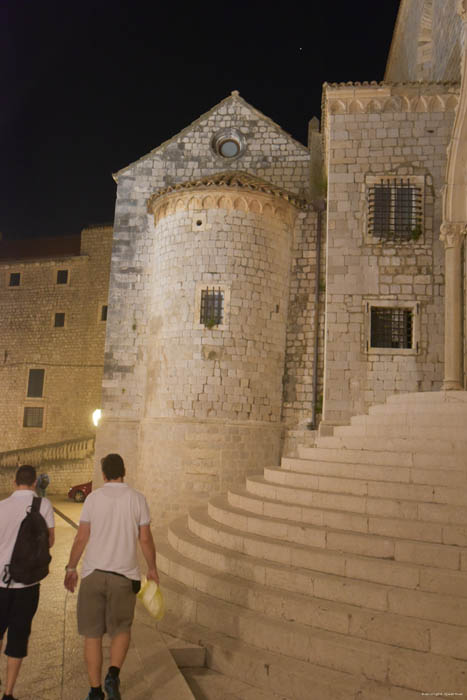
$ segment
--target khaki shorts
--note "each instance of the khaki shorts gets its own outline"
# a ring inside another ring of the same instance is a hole
[[[131,580],[116,574],[95,570],[81,581],[78,597],[77,612],[79,634],[86,637],[97,638],[107,633],[112,637],[120,633],[130,631],[133,620],[136,600],[136,596],[132,589],[132,584]]]

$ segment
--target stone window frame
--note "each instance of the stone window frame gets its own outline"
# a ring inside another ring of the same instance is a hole
[[[26,400],[39,401],[44,399],[44,394],[45,392],[47,373],[45,369],[46,368],[34,366],[28,368],[26,380],[26,388],[25,392]],[[43,373],[42,388],[42,392],[40,396],[29,395],[29,387],[30,383],[31,371],[42,371]]]
[[[246,140],[244,135],[236,128],[226,128],[216,132],[212,137],[211,142],[211,150],[218,159],[224,163],[235,161],[244,155],[246,148]],[[235,142],[238,146],[238,152],[232,156],[227,156],[221,153],[222,145],[229,141]]]
[[[61,287],[66,287],[70,285],[70,270],[67,266],[67,268],[61,267],[57,267],[55,270],[55,285]],[[59,273],[64,273],[62,272],[67,272],[67,277],[66,282],[59,282]]]
[[[426,180],[425,175],[418,175],[382,174],[378,175],[368,174],[365,178],[364,187],[365,205],[364,228],[364,235],[365,243],[382,246],[384,245],[397,246],[410,246],[424,241],[425,237],[425,212],[426,190]],[[414,238],[387,237],[383,238],[378,236],[374,236],[370,230],[370,191],[373,186],[391,182],[392,181],[403,181],[418,189],[420,194],[420,230]]]
[[[54,312],[52,318],[52,327],[58,329],[62,329],[67,327],[67,316],[66,312],[61,311],[59,312]],[[63,315],[63,325],[58,325],[56,324],[57,318],[58,315]]]
[[[21,424],[23,429],[32,430],[44,430],[46,422],[46,411],[44,405],[37,405],[29,404],[24,406],[21,419]],[[26,425],[26,420],[27,410],[35,409],[41,412],[41,425]]]
[[[16,289],[22,286],[22,274],[20,271],[16,270],[17,271],[9,272],[8,275],[8,283],[7,285],[9,289]],[[18,275],[18,284],[11,284],[12,280],[15,275]]]
[[[364,300],[365,333],[364,336],[364,352],[368,355],[388,355],[392,356],[396,355],[411,356],[420,354],[420,302],[416,301],[403,301],[396,299],[389,299],[373,298]],[[412,312],[412,347],[408,348],[395,348],[371,347],[371,308],[379,308],[410,309]]]
[[[195,329],[212,330],[218,330],[222,331],[227,330],[229,326],[230,308],[230,302],[231,292],[230,285],[213,281],[198,282],[195,289],[195,297],[193,326]],[[209,328],[205,324],[200,323],[201,303],[201,299],[202,291],[208,288],[218,289],[223,292],[224,297],[223,302],[223,323]]]

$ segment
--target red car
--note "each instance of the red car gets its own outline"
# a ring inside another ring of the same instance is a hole
[[[86,498],[92,490],[92,481],[90,481],[85,483],[73,486],[69,490],[68,494],[68,498],[78,503],[84,502]]]

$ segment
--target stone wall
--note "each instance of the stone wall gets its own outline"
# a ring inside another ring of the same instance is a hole
[[[80,255],[33,258],[0,261],[0,317],[2,325],[0,344],[0,421],[2,428],[0,439],[0,451],[9,450],[68,439],[92,432],[91,413],[100,403],[106,322],[101,320],[102,306],[107,305],[107,297],[112,231],[111,227],[97,227],[82,231]],[[44,369],[44,383],[42,397],[27,397],[29,369]],[[43,427],[23,427],[24,407],[43,408]],[[66,284],[57,284],[58,270],[67,270],[68,276]],[[54,326],[56,312],[65,314],[63,327]],[[10,274],[20,274],[20,285],[10,286]]]
[[[383,402],[390,393],[438,390],[443,378],[443,340],[444,330],[443,285],[444,251],[439,238],[442,197],[447,152],[456,104],[456,87],[422,84],[418,86],[326,86],[326,158],[329,170],[326,305],[325,421],[335,424],[347,422],[351,415],[364,412],[370,404]],[[424,193],[422,226],[411,239],[400,242],[373,239],[368,234],[368,195],[370,179],[381,176],[416,177]],[[371,348],[368,335],[371,304],[410,307],[413,311],[414,337],[412,349]]]
[[[462,44],[462,22],[457,12],[458,0],[402,0],[387,66],[385,80],[389,81],[406,82],[422,80],[439,81],[460,81]]]
[[[266,188],[281,188],[289,198],[305,195],[309,187],[309,152],[234,93],[173,139],[119,173],[104,380],[104,420],[98,432],[96,457],[110,448],[120,450],[126,459],[130,479],[151,489],[151,501],[161,520],[218,490],[241,481],[245,473],[279,461],[281,432],[280,420],[289,282],[294,225],[273,214],[274,206]],[[182,201],[176,211],[155,220],[147,212],[148,202],[155,193],[186,186],[209,187],[208,181],[196,185],[197,181],[226,171],[244,173],[262,179],[265,189],[253,207],[247,203],[248,184],[222,202],[220,193],[197,204]],[[196,306],[200,286],[210,286],[225,285],[229,308],[229,325],[222,329],[200,327]],[[235,132],[244,147],[235,160],[223,158],[212,146],[217,134]],[[261,196],[271,201],[263,210]]]

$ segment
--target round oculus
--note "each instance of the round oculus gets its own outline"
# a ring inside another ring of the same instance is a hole
[[[227,138],[222,140],[218,144],[218,151],[221,156],[225,158],[233,158],[239,155],[240,151],[240,144],[235,140],[231,138]]]

